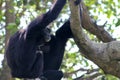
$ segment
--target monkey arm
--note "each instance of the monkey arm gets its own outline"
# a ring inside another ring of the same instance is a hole
[[[52,21],[53,23],[53,19],[54,21],[58,16],[64,6],[66,2],[66,0],[57,0],[54,4],[53,6],[47,13],[43,14],[35,19],[35,20],[32,21],[28,27],[27,31],[27,35],[31,36],[34,35],[32,36],[39,35],[40,34],[42,30],[46,28],[48,24],[49,25]]]

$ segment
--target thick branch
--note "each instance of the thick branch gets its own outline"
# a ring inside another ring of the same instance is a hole
[[[96,43],[92,41],[87,37],[86,36],[84,32],[83,31],[78,15],[79,15],[78,8],[79,7],[74,5],[74,1],[72,0],[70,2],[71,18],[71,27],[74,37],[74,39],[83,55],[87,58],[91,60],[95,63],[102,69],[103,69],[106,74],[111,74],[116,76],[120,78],[120,41],[112,41],[113,39],[111,37],[111,40],[110,39],[110,38],[107,37],[107,38],[103,38],[103,39],[107,39],[108,38],[108,40],[113,42],[103,43]],[[85,24],[91,25],[89,24],[91,23],[86,23],[88,22],[84,23]],[[93,30],[91,26],[87,26],[89,27]],[[108,41],[103,41],[106,42]]]
[[[84,3],[82,1],[81,5],[82,3],[82,10],[83,8],[82,13],[82,27],[91,33],[97,36],[98,38],[99,39],[103,41],[104,42],[109,42],[114,40],[116,39],[113,39],[111,35],[106,31],[105,32],[104,25],[102,26],[100,26],[94,23],[89,15],[86,7]]]
[[[78,16],[80,12],[79,11],[79,7],[74,5],[74,1],[72,0],[70,0],[70,6],[71,14],[71,18],[70,23],[71,21],[71,27],[74,37],[75,41],[78,45],[78,46],[80,49],[82,45],[82,49],[87,52],[89,49],[89,52],[93,52],[93,50],[91,46],[91,41],[90,40],[85,34],[82,29],[81,24],[80,18]],[[79,42],[79,40],[80,40],[80,41]]]

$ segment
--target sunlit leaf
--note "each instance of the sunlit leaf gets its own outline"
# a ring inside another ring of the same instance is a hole
[[[119,26],[120,24],[120,18],[118,18],[118,20],[116,24],[116,26]]]

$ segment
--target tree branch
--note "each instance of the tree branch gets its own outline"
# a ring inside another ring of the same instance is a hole
[[[84,49],[81,51],[85,51],[85,54],[87,52],[88,54],[88,49],[90,53],[91,52],[92,54],[93,50],[91,46],[91,40],[87,37],[83,31],[80,18],[79,16],[81,16],[78,14],[82,12],[79,11],[79,7],[77,5],[76,7],[73,0],[70,0],[70,4],[71,16],[70,23],[71,21],[71,29],[73,33],[75,41],[78,45],[78,47]]]
[[[120,41],[113,41],[113,38],[111,37],[110,36],[105,30],[101,29],[101,31],[103,31],[99,33],[99,31],[100,29],[98,29],[98,33],[101,35],[101,39],[105,42],[107,42],[109,43],[97,43],[90,40],[83,31],[81,24],[81,22],[79,18],[79,13],[81,13],[77,10],[79,10],[77,5],[76,7],[74,4],[74,1],[72,0],[70,0],[70,4],[71,16],[71,27],[74,37],[74,39],[81,52],[86,58],[91,60],[96,64],[107,74],[111,74],[115,76],[120,78]],[[83,23],[84,25],[87,24],[86,26],[90,29],[92,30],[99,28],[100,27],[94,28],[92,27],[94,27],[92,23],[87,20],[85,21],[87,22]],[[88,16],[84,14],[84,18],[81,20],[89,18]],[[103,35],[106,35],[106,37],[102,38]],[[106,40],[103,39],[108,39]],[[108,41],[112,41],[110,42]]]
[[[94,22],[93,21],[90,16],[89,17],[88,11],[84,3],[82,2],[81,1],[82,9],[83,9],[82,12],[82,27],[91,33],[97,36],[99,40],[102,40],[104,42],[108,42],[116,40],[113,38],[112,37],[104,28],[105,25],[101,26],[98,25]]]
[[[96,78],[97,77],[101,76],[103,74],[99,73],[96,73],[92,75],[87,77],[84,77],[84,75],[79,77],[73,80],[92,80]]]
[[[90,70],[92,69],[87,69],[81,68],[72,72],[66,73],[64,74],[65,78],[67,76],[71,76],[69,75],[75,74],[80,71],[83,71],[81,72],[85,71],[87,73],[85,74],[90,74],[94,72],[98,72],[100,69],[99,68],[95,69]]]

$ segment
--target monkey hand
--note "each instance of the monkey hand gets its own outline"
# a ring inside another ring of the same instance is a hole
[[[79,3],[83,0],[77,0],[73,3],[75,3],[75,5],[81,4]]]

